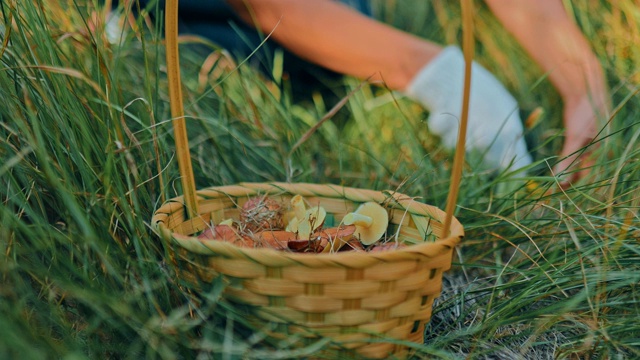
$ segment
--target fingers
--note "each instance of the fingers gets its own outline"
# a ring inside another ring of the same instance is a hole
[[[591,169],[595,164],[591,156],[595,148],[593,141],[597,134],[597,121],[595,110],[592,104],[585,97],[579,101],[566,104],[564,113],[566,130],[565,135],[565,142],[562,150],[560,154],[560,162],[555,165],[554,174],[561,177],[561,186],[564,188],[588,175]]]
[[[561,161],[557,163],[554,169],[554,174],[560,177],[560,186],[564,189],[568,188],[571,184],[586,177],[590,174],[596,163],[593,157],[597,146],[593,143],[593,139],[571,139],[567,139],[565,145],[560,154]]]

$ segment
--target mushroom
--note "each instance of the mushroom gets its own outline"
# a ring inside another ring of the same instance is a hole
[[[291,205],[295,215],[298,219],[302,219],[304,216],[306,209],[303,198],[301,195],[297,194],[291,200]]]
[[[225,224],[219,224],[219,225],[208,227],[202,234],[198,235],[198,239],[209,240],[215,240],[229,242],[233,242],[237,238],[239,238],[238,234],[232,226]]]
[[[359,252],[365,251],[363,244],[356,238],[352,237],[348,242],[337,251],[342,252],[346,252],[350,251]]]
[[[269,247],[278,250],[283,250],[288,248],[288,242],[296,239],[296,234],[292,232],[285,231],[279,230],[266,230],[256,234],[255,237],[259,244],[265,247]]]
[[[264,230],[282,228],[283,216],[283,210],[281,204],[277,201],[265,195],[263,196],[257,196],[249,198],[247,202],[242,207],[240,215],[241,228],[245,229],[250,232],[257,232]]]
[[[342,225],[342,226],[324,229],[311,235],[311,239],[318,240],[326,244],[321,252],[333,252],[337,251],[354,238],[354,234],[356,230],[356,225]]]
[[[254,247],[255,243],[251,238],[240,236],[237,231],[232,225],[224,224],[222,223],[228,223],[229,219],[215,226],[207,228],[203,233],[198,236],[198,239],[203,240],[213,240],[231,243],[237,246],[244,247]]]
[[[343,224],[348,225],[355,225],[356,229],[354,235],[365,245],[370,245],[379,240],[386,231],[388,224],[388,214],[386,210],[376,202],[368,202],[360,205],[355,212],[346,214],[343,219]]]
[[[310,239],[311,234],[317,229],[321,227],[326,217],[326,213],[325,209],[319,206],[317,206],[306,210],[302,219],[298,222],[297,227],[298,239]]]
[[[303,252],[324,253],[337,251],[351,240],[359,241],[353,235],[355,231],[355,225],[343,226],[324,229],[315,232],[307,239],[299,239],[289,241],[288,246],[292,251],[299,252]]]
[[[311,234],[317,229],[322,226],[326,217],[326,210],[319,206],[317,206],[304,210],[304,204],[301,195],[296,195],[292,200],[292,207],[294,208],[295,216],[291,218],[285,230],[288,231],[298,233],[298,239],[309,239]]]
[[[324,239],[297,239],[288,241],[288,248],[294,252],[298,252],[309,253],[307,252],[316,253],[323,252],[329,242]]]
[[[305,215],[306,209],[303,197],[297,193],[290,201],[292,211],[289,212],[284,216],[286,224],[286,231],[297,232],[298,230],[298,225]]]

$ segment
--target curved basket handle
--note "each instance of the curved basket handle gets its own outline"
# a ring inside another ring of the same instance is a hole
[[[178,37],[178,0],[167,0],[165,6],[165,39],[167,70],[171,113],[173,120],[175,143],[180,174],[186,208],[186,213],[188,218],[192,218],[198,215],[198,204],[196,196],[196,191],[185,121],[181,85],[179,62]]]
[[[198,215],[198,207],[195,184],[188,142],[184,113],[179,64],[178,39],[178,0],[166,0],[165,9],[165,34],[167,67],[171,113],[173,119],[173,123],[177,155],[188,219]],[[461,0],[463,23],[463,46],[465,61],[465,70],[463,100],[459,131],[453,166],[452,175],[445,213],[444,236],[448,236],[457,199],[465,153],[465,145],[469,104],[471,73],[471,65],[474,51],[473,32],[473,7],[472,0]]]
[[[444,225],[444,237],[448,236],[450,232],[451,223],[455,210],[464,161],[470,95],[471,71],[474,52],[473,24],[473,7],[472,0],[461,0],[463,36],[463,50],[465,61],[463,99],[459,130],[455,153],[450,185],[445,212],[446,213]]]

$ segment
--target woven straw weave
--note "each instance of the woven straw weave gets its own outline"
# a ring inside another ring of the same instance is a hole
[[[422,343],[424,326],[430,319],[433,301],[441,292],[442,272],[450,268],[453,250],[463,236],[462,225],[454,218],[450,236],[443,239],[442,224],[445,214],[437,208],[418,202],[403,194],[350,188],[333,185],[270,183],[245,183],[236,185],[209,188],[198,191],[199,216],[186,220],[182,197],[170,200],[155,212],[152,223],[165,240],[178,244],[182,274],[195,283],[209,282],[222,274],[227,284],[224,294],[229,300],[249,306],[256,319],[274,324],[274,336],[297,335],[311,340],[320,335],[333,339],[330,356],[347,357],[356,354],[370,358],[405,357],[408,348],[393,339]],[[206,228],[211,222],[216,223],[228,218],[238,218],[239,208],[250,196],[266,195],[285,203],[295,194],[301,194],[311,206],[320,205],[333,215],[336,225],[346,213],[354,211],[362,202],[374,201],[383,205],[389,212],[389,234],[398,236],[398,240],[411,246],[383,252],[344,252],[329,254],[294,253],[262,248],[241,248],[225,242],[198,239],[192,236]]]

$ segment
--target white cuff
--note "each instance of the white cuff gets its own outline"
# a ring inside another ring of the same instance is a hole
[[[472,68],[470,103],[466,146],[467,150],[478,150],[484,152],[485,167],[505,169],[511,167],[518,168],[531,164],[531,159],[523,139],[523,128],[518,112],[517,102],[494,76],[480,65],[474,62]],[[440,137],[444,146],[451,149],[456,145],[463,93],[464,73],[464,56],[457,46],[447,46],[437,56],[420,70],[405,90],[406,94],[418,101],[430,111],[429,130]]]

